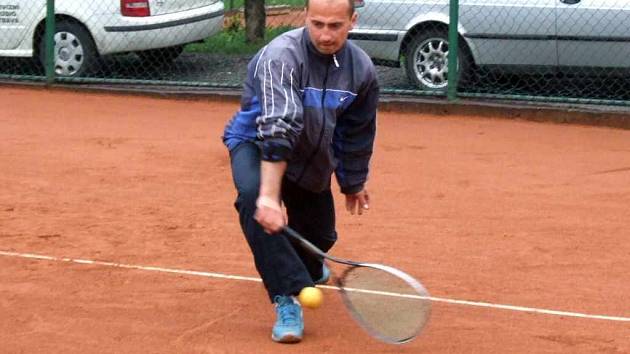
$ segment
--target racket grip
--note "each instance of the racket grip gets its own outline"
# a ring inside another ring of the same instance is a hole
[[[287,235],[300,242],[302,246],[312,253],[320,257],[325,258],[329,258],[326,254],[313,244],[307,240],[301,235],[299,233],[288,226],[284,226],[283,232]]]

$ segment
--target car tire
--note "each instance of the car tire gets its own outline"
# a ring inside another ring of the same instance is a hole
[[[73,21],[61,21],[56,24],[55,29],[54,41],[55,49],[54,66],[55,74],[60,77],[79,77],[90,73],[98,59],[98,54],[93,40],[90,35],[84,27],[78,23]],[[45,40],[42,36],[39,46],[39,60],[45,68]]]
[[[405,56],[405,68],[407,76],[411,82],[423,90],[436,91],[446,91],[448,84],[447,76],[448,72],[448,62],[447,58],[448,50],[448,35],[447,31],[441,30],[429,30],[415,35],[406,47]],[[458,80],[459,84],[464,84],[470,81],[472,74],[472,59],[465,45],[459,42],[458,61],[459,73]]]
[[[184,46],[180,45],[171,47],[156,49],[149,50],[137,52],[137,54],[145,65],[156,66],[167,64],[170,64],[176,60],[183,51]]]

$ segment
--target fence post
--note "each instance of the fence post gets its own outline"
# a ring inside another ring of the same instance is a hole
[[[457,99],[457,94],[458,62],[458,22],[459,0],[450,0],[449,5],[449,31],[448,35],[449,39],[448,66],[448,73],[447,78],[448,82],[447,97],[448,101],[453,101]]]
[[[46,17],[45,38],[45,45],[44,62],[45,66],[46,82],[49,85],[53,83],[55,78],[54,67],[54,44],[55,22],[55,0],[47,0],[47,13]]]

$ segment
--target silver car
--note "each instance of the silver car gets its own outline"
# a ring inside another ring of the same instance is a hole
[[[465,80],[473,67],[498,66],[521,70],[540,68],[555,70],[559,68],[630,68],[630,0],[460,0],[459,5],[459,19],[458,28],[460,80]],[[447,86],[449,0],[420,1],[404,0],[367,0],[356,3],[359,16],[358,24],[349,37],[370,55],[376,63],[397,66],[404,65],[409,78],[422,89],[441,90]]]

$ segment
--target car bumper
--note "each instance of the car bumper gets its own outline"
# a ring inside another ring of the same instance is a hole
[[[101,55],[161,48],[185,44],[204,39],[217,33],[222,29],[224,14],[223,3],[219,3],[193,10],[164,15],[137,18],[117,16],[116,20],[107,22],[108,24],[99,29],[100,33],[94,36],[98,50]]]

